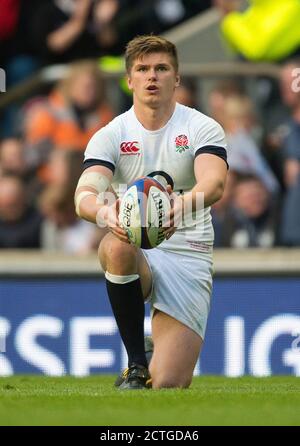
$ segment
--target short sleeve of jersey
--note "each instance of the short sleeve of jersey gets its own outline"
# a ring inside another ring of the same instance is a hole
[[[199,118],[195,117],[192,122],[192,129],[194,136],[193,146],[194,148],[194,155],[195,157],[203,153],[209,153],[214,154],[220,157],[225,161],[227,165],[227,146],[225,134],[220,124],[211,118],[205,116],[204,118],[200,117]]]
[[[109,168],[114,172],[116,165],[118,161],[119,153],[118,149],[119,145],[118,130],[111,122],[110,124],[97,131],[90,140],[86,148],[84,156],[84,166],[85,168],[89,167],[93,165],[103,165]]]

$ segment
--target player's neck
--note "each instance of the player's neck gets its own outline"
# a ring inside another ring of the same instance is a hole
[[[175,110],[176,102],[174,101],[165,107],[161,106],[159,108],[155,109],[149,107],[144,105],[135,103],[134,106],[134,111],[137,118],[144,128],[151,131],[159,130],[159,129],[164,127],[172,116]]]

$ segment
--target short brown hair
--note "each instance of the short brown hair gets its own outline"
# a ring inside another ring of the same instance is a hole
[[[169,54],[172,60],[172,63],[176,72],[178,71],[178,58],[176,46],[171,42],[162,37],[153,35],[141,35],[143,36],[138,36],[131,40],[127,45],[125,55],[125,60],[127,73],[129,74],[135,60],[140,58],[147,54],[160,52]]]

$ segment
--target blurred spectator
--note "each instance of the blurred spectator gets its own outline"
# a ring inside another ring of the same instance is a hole
[[[209,104],[213,117],[218,119],[222,124],[226,133],[228,145],[228,161],[230,168],[223,197],[212,209],[213,222],[215,230],[215,246],[237,246],[243,243],[247,246],[262,245],[268,241],[249,240],[243,236],[246,240],[231,241],[232,234],[243,221],[243,214],[239,210],[239,205],[234,207],[233,203],[236,198],[236,192],[243,191],[247,184],[245,179],[245,185],[239,187],[240,179],[244,177],[249,180],[249,197],[251,192],[254,200],[255,190],[266,190],[265,195],[271,203],[271,196],[277,196],[279,189],[279,183],[260,151],[255,139],[260,132],[260,128],[252,102],[248,96],[244,93],[241,84],[226,80],[217,84],[210,93]],[[259,226],[262,221],[262,228],[267,220],[269,226],[273,224],[272,219],[274,217],[273,206],[271,206],[271,212],[266,212],[267,218],[260,218],[251,223]],[[249,233],[253,234],[253,231],[249,222]],[[260,226],[256,230],[260,232]]]
[[[70,151],[54,150],[50,156],[48,165],[46,182],[49,184],[64,188],[74,194],[79,178],[82,173],[83,153],[71,150]]]
[[[194,79],[185,78],[181,78],[179,87],[176,88],[175,93],[175,99],[178,103],[197,109],[199,108],[198,99],[198,94],[197,87],[196,83]]]
[[[256,90],[257,94],[255,100],[259,110],[263,127],[263,136],[261,148],[262,149],[262,153],[278,179],[281,189],[284,190],[285,188],[283,177],[283,149],[282,151],[283,141],[287,135],[288,129],[287,121],[289,114],[287,106],[283,102],[280,94],[279,83],[274,79],[265,79],[267,78],[257,80],[257,86]]]
[[[276,239],[277,216],[275,207],[269,192],[260,179],[251,175],[239,177],[234,187],[230,205],[226,211],[221,228],[216,228],[222,231],[216,236],[219,242],[219,246],[226,247],[242,248],[251,247],[263,247],[265,248],[274,246]]]
[[[234,11],[238,11],[241,7],[243,2],[243,0],[212,0],[212,5],[220,10],[223,15],[225,15],[229,13]]]
[[[97,41],[104,53],[119,54],[122,52],[122,42],[127,43],[123,39],[127,33],[122,34],[120,29],[118,27],[118,18],[122,13],[123,9],[122,6],[129,6],[128,2],[117,0],[99,0],[95,2],[93,10],[93,24]]]
[[[38,211],[33,206],[29,205],[28,200],[27,193],[25,185],[19,177],[14,175],[5,175],[0,178],[0,248],[40,248],[40,241],[42,217]]]
[[[38,167],[47,163],[52,150],[56,149],[63,150],[75,150],[83,152],[91,136],[99,129],[107,124],[113,117],[113,111],[106,101],[103,79],[96,64],[92,62],[78,62],[71,66],[68,76],[54,89],[46,100],[40,100],[35,103],[29,103],[24,109],[24,116],[23,129],[25,141],[25,156],[30,166]]]
[[[293,122],[297,121],[297,117],[293,118],[293,114],[297,115],[297,111],[299,100],[299,93],[291,86],[295,85],[296,89],[299,84],[300,59],[293,59],[283,65],[280,71],[279,82],[274,83],[264,82],[263,91],[267,93],[269,86],[271,89],[267,95],[267,103],[260,103],[264,120],[265,133],[264,144],[263,148],[265,156],[280,182],[282,189],[285,190],[287,185],[284,172],[285,160],[284,146],[288,136],[293,130]]]
[[[299,117],[297,117],[299,106],[299,94],[293,86],[295,83],[295,86],[299,85],[297,78],[297,69],[299,74],[300,64],[300,59],[298,60],[293,60],[283,65],[280,73],[278,99],[277,100],[280,104],[278,116],[271,129],[268,131],[266,139],[269,149],[269,153],[268,153],[270,161],[274,167],[278,177],[280,178],[284,189],[287,187],[285,168],[285,161],[286,157],[284,147],[290,133],[294,134],[294,122],[299,122]],[[269,113],[273,116],[276,115],[276,108],[273,106]]]
[[[290,107],[290,118],[287,124],[287,135],[283,143],[284,167],[284,180],[286,188],[286,193],[284,203],[282,222],[282,242],[287,245],[294,246],[300,246],[300,153],[300,89],[299,84],[300,66],[300,62],[295,61],[287,64],[282,68],[281,77],[281,82],[282,100]]]
[[[158,23],[160,27],[160,31],[163,31],[184,21],[203,11],[211,6],[211,1],[203,0],[200,2],[197,0],[157,0],[152,2],[155,16],[156,16],[156,23]]]
[[[243,87],[239,81],[235,79],[223,79],[225,80],[218,81],[213,87],[209,93],[208,98],[208,109],[209,115],[223,126],[224,112],[224,106],[226,99],[232,96],[238,96],[244,94],[245,92]]]
[[[18,19],[20,3],[20,0],[0,0],[1,13],[0,18],[0,37],[1,41],[9,39],[15,32]]]
[[[253,105],[249,97],[245,95],[240,95],[227,98],[224,103],[224,110],[223,125],[227,137],[228,147],[228,161],[230,170],[242,174],[251,174],[257,176],[264,184],[271,194],[279,191],[279,184],[275,176],[262,155],[252,135],[253,131],[258,124],[257,123]]]
[[[20,177],[25,184],[26,182],[26,187],[28,202],[34,201],[36,200],[36,196],[39,192],[41,187],[40,183],[37,178],[34,170],[30,169],[26,162],[24,150],[24,144],[22,140],[18,138],[12,137],[0,141],[0,175],[14,175]]]
[[[75,212],[73,197],[82,169],[83,154],[81,152],[56,150],[52,152],[49,162],[47,185],[40,195],[39,200],[39,206],[44,218],[42,229],[42,248],[46,250],[60,250],[66,252],[77,254],[84,254],[89,252],[93,249],[97,249],[101,230],[90,223],[78,218]]]
[[[40,64],[39,60],[32,48],[29,37],[33,18],[36,7],[40,2],[39,0],[0,0],[0,67],[4,69],[6,74],[6,89],[8,90],[13,86],[23,81],[34,73]],[[14,136],[14,123],[15,115],[18,109],[17,104],[13,104],[7,108],[1,119],[0,130],[0,137],[4,138]]]
[[[0,0],[0,49],[1,65],[19,56],[32,56],[33,50],[29,40],[29,36],[31,28],[33,16],[37,6],[40,2],[40,0]]]
[[[23,145],[20,139],[16,138],[8,138],[0,141],[0,175],[7,174],[14,174],[21,177],[25,179],[27,172],[26,164],[24,156]]]
[[[212,0],[128,0],[127,3],[129,7],[123,13],[119,20],[119,25],[120,31],[127,30],[127,34],[128,36],[125,43],[137,34],[151,34],[149,33],[159,34],[191,18],[212,6]],[[128,30],[131,34],[129,38]]]
[[[41,194],[39,201],[41,211],[45,218],[43,223],[42,232],[42,248],[46,250],[59,250],[67,253],[80,254],[85,254],[95,249],[96,237],[96,230],[95,225],[86,221],[77,218],[74,206],[73,195],[63,187],[58,185],[50,185]]]
[[[49,0],[46,2],[41,2],[34,15],[34,21],[31,34],[36,50],[45,63],[63,63],[85,58],[91,58],[100,56],[106,54],[120,54],[126,42],[124,39],[127,34],[126,30],[118,28],[118,20],[128,5],[128,1],[124,0]]]
[[[214,244],[217,247],[221,247],[223,242],[222,238],[224,223],[225,218],[232,201],[233,193],[237,182],[238,174],[230,170],[229,169],[227,177],[224,191],[221,199],[212,206],[211,211],[212,219],[214,230],[215,235]]]

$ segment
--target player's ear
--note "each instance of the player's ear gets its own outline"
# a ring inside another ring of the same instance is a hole
[[[180,83],[180,78],[179,74],[177,74],[175,80],[176,78],[175,83],[175,87],[179,87]]]
[[[133,89],[130,75],[128,75],[126,76],[127,82],[127,83],[129,90],[131,90],[132,92]]]

